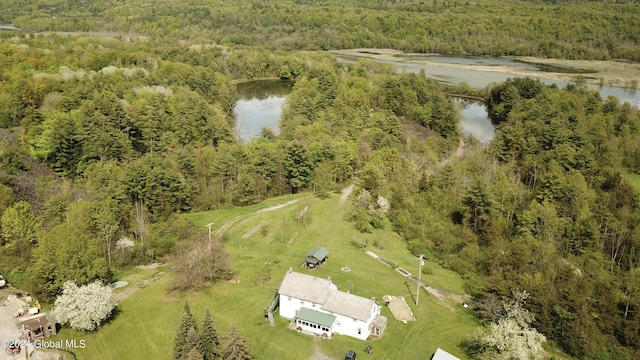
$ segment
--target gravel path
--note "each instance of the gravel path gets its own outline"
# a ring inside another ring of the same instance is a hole
[[[349,196],[352,192],[354,190],[354,186],[352,183],[352,185],[344,189],[340,198],[340,204],[341,204],[345,203]]]
[[[318,339],[316,337],[314,340],[314,344],[313,349],[314,351],[312,355],[309,359],[310,360],[333,360],[333,358],[329,357],[322,352],[318,344],[317,343]]]
[[[259,230],[268,222],[265,221],[263,221],[261,222],[250,229],[241,236],[243,237],[241,238],[246,239],[250,237]]]

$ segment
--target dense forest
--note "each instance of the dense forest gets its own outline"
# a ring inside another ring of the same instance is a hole
[[[527,307],[535,316],[534,327],[565,353],[580,359],[636,359],[640,355],[640,197],[629,184],[627,175],[640,172],[640,115],[638,109],[575,84],[560,88],[529,79],[511,79],[483,90],[497,134],[489,147],[467,138],[464,157],[451,160],[461,138],[457,105],[425,74],[395,74],[393,67],[367,60],[346,66],[325,53],[304,50],[364,46],[453,53],[514,54],[600,59],[613,58],[640,59],[638,5],[633,3],[569,2],[407,2],[236,2],[232,5],[160,2],[150,6],[119,1],[97,3],[40,1],[37,6],[6,0],[0,19],[27,29],[136,32],[151,35],[143,41],[88,36],[66,37],[18,31],[0,32],[0,273],[47,302],[59,295],[66,279],[85,284],[96,279],[110,281],[115,273],[130,266],[164,258],[200,235],[179,213],[249,205],[274,196],[303,192],[328,193],[355,180],[358,194],[350,220],[364,233],[389,225],[406,240],[408,249],[461,274],[483,320],[494,321],[504,313],[499,302],[517,288],[528,293]],[[295,83],[283,113],[279,136],[265,129],[259,138],[243,143],[237,141],[231,111],[236,98],[237,79],[278,78]],[[379,197],[389,201],[384,222],[369,206]],[[481,358],[484,350],[469,345],[469,356]]]
[[[284,0],[272,1],[155,1],[151,3],[140,0],[73,1],[41,0],[27,4],[17,0],[5,0],[0,18],[0,23],[11,23],[23,29],[42,31],[103,31],[151,36],[164,41],[207,39],[226,44],[241,44],[283,50],[321,50],[365,47],[376,48],[393,48],[410,52],[429,53],[538,56],[573,59],[615,59],[640,60],[640,7],[635,1],[595,2],[571,1],[449,1],[439,0],[419,1],[405,0],[383,1]]]

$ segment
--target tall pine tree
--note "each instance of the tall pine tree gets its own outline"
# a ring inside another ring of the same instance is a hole
[[[174,360],[180,360],[185,359],[190,349],[186,346],[190,329],[194,329],[197,335],[197,326],[190,309],[188,302],[185,302],[184,308],[181,321],[175,338],[174,349]]]
[[[187,354],[186,360],[202,360],[204,359],[202,354],[196,349],[191,349]]]
[[[205,315],[203,319],[201,333],[201,342],[204,350],[203,354],[205,360],[214,360],[220,358],[221,355],[220,350],[220,343],[218,335],[216,330],[213,325],[213,323],[209,309],[207,307]]]
[[[236,329],[234,324],[232,324],[230,333],[225,350],[224,349],[222,360],[252,360],[253,356],[249,353],[248,346],[244,337],[240,336]]]
[[[204,351],[200,338],[197,331],[195,327],[191,327],[188,331],[186,341],[183,349],[183,353],[186,352],[187,356],[183,355],[183,360],[187,360],[190,355],[195,352],[202,360]]]

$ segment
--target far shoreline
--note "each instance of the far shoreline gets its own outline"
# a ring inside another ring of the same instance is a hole
[[[580,74],[534,71],[515,66],[495,66],[454,64],[425,60],[416,60],[404,58],[396,55],[412,56],[416,55],[427,56],[457,56],[457,55],[433,53],[407,53],[400,50],[385,48],[357,48],[355,49],[329,50],[328,53],[336,55],[344,55],[364,58],[421,64],[479,71],[493,72],[521,77],[529,77],[556,81],[586,83],[604,86],[618,87],[632,90],[640,88],[640,63],[634,63],[623,59],[611,60],[571,60],[522,56],[494,56],[515,60],[534,65],[538,64],[545,65],[557,65],[586,70],[591,73]],[[33,33],[48,36],[86,36],[119,38],[125,42],[138,41],[145,42],[151,40],[147,35],[119,32],[91,32],[73,31],[69,32],[57,31],[33,31]],[[14,25],[2,25],[10,27],[13,29]],[[25,31],[16,27],[15,29]]]
[[[328,52],[335,55],[344,55],[364,58],[421,64],[427,64],[431,66],[438,66],[455,68],[478,71],[494,72],[523,77],[528,77],[568,82],[577,82],[632,89],[637,89],[640,84],[640,64],[609,60],[604,61],[598,60],[571,60],[516,56],[495,56],[507,59],[518,60],[528,64],[555,65],[566,66],[583,70],[591,71],[591,73],[581,74],[533,71],[515,66],[488,65],[471,65],[444,63],[435,61],[407,59],[396,55],[410,56],[414,55],[431,56],[456,56],[452,55],[429,53],[406,53],[400,50],[390,49],[361,48],[361,49],[332,50]]]

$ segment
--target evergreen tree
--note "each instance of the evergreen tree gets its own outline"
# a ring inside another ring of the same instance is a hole
[[[486,183],[479,179],[477,179],[469,189],[463,198],[463,206],[468,216],[470,224],[475,231],[481,230],[482,226],[489,221],[491,211],[493,210],[494,204],[490,191],[487,186]]]
[[[201,338],[200,336],[203,349],[204,360],[212,360],[220,358],[220,343],[218,335],[213,325],[213,323],[209,309],[207,308],[202,324]]]
[[[189,328],[183,350],[183,355],[182,359],[187,360],[191,358],[192,354],[197,354],[198,358],[201,359],[203,358],[204,349],[197,331],[195,327]]]
[[[203,359],[203,355],[196,349],[192,349],[188,352],[187,356],[187,360],[201,360]]]
[[[249,353],[245,338],[240,335],[237,331],[234,324],[232,324],[230,333],[225,350],[224,349],[222,360],[252,360],[253,356]]]
[[[197,328],[196,323],[191,312],[188,302],[185,302],[182,318],[175,338],[174,349],[174,359],[178,360],[186,358],[187,354],[190,349],[186,346],[187,344],[190,329],[194,329],[197,334]]]

